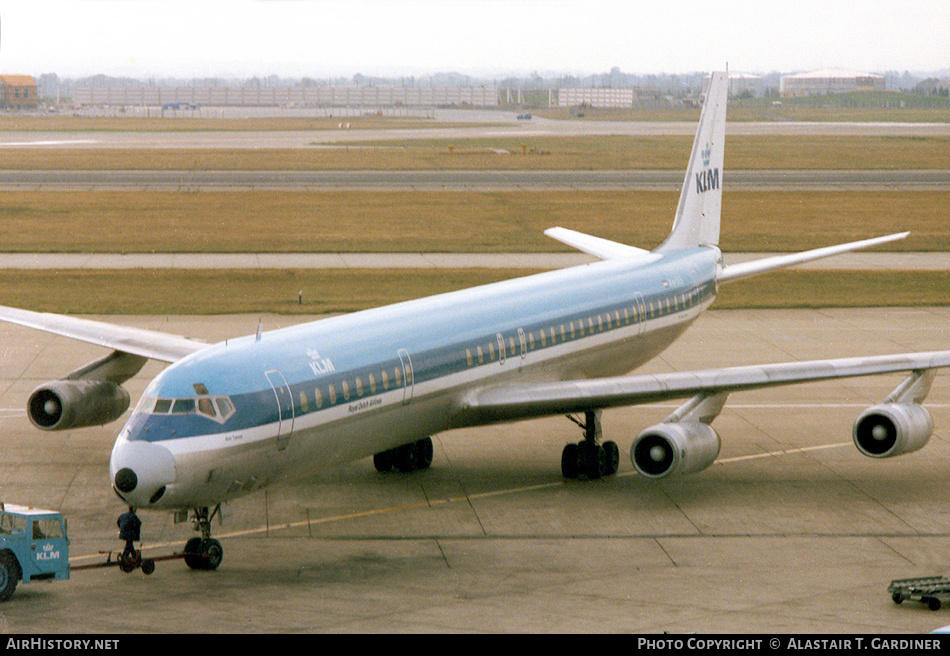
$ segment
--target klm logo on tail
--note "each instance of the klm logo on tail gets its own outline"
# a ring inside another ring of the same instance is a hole
[[[703,166],[706,167],[704,171],[695,174],[696,188],[696,193],[704,193],[708,191],[720,188],[720,173],[718,168],[709,168],[711,158],[712,148],[711,143],[707,143],[705,148],[701,152]]]
[[[695,174],[696,188],[697,193],[704,193],[708,191],[720,188],[720,176],[718,168],[703,170],[705,171]]]

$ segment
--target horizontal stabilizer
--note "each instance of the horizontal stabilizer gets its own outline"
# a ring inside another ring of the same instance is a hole
[[[910,232],[905,232],[827,247],[792,254],[763,258],[756,260],[723,267],[717,276],[717,283],[724,283],[743,278],[840,254],[863,249],[906,238]]]
[[[640,260],[647,262],[653,261],[660,258],[649,251],[567,229],[559,227],[544,230],[544,234],[581,251],[605,260],[615,259]]]

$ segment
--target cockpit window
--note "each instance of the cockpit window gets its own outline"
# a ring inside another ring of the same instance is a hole
[[[235,412],[234,406],[229,397],[219,397],[203,396],[196,398],[172,399],[143,399],[140,406],[143,412],[148,412],[152,414],[165,414],[180,415],[197,414],[224,424]]]

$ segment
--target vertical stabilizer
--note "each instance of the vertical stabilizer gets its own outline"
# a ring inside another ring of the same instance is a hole
[[[657,250],[666,251],[703,245],[718,245],[719,240],[726,113],[728,90],[728,74],[724,72],[715,72],[711,76],[683,186],[671,234]]]

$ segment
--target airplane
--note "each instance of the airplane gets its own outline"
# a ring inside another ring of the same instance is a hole
[[[216,570],[223,557],[223,546],[211,536],[211,524],[222,504],[277,482],[372,455],[377,470],[419,471],[432,466],[432,436],[446,430],[564,414],[580,425],[583,437],[562,449],[561,474],[568,479],[596,479],[617,473],[621,454],[616,441],[602,439],[601,414],[604,409],[677,399],[685,402],[667,418],[637,435],[630,448],[631,464],[646,479],[699,472],[714,463],[722,440],[710,425],[733,392],[838,378],[902,372],[908,376],[883,402],[862,412],[853,426],[853,442],[862,454],[879,459],[916,451],[926,444],[934,430],[931,416],[922,406],[938,368],[950,366],[950,351],[794,362],[645,375],[628,374],[666,349],[712,304],[722,284],[809,261],[905,238],[902,233],[726,266],[719,244],[728,79],[722,72],[711,75],[671,232],[661,245],[651,251],[557,227],[545,234],[599,258],[591,263],[320,320],[212,344],[180,336],[71,317],[0,307],[0,319],[112,349],[108,355],[35,390],[26,404],[30,421],[41,430],[63,430],[108,424],[120,418],[132,403],[123,385],[151,358],[169,365],[150,382],[116,438],[110,459],[110,483],[123,502],[138,509],[173,511],[177,521],[191,520],[199,534],[185,544],[186,561],[191,568]]]

